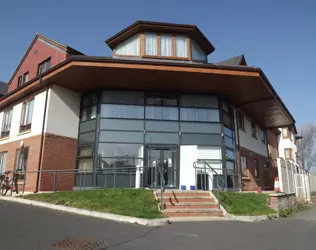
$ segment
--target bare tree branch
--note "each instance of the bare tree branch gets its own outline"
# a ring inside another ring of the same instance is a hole
[[[303,137],[303,138],[297,141],[297,147],[299,159],[302,167],[309,171],[311,167],[316,165],[316,154],[315,150],[316,142],[316,124],[309,124],[304,126],[299,129],[299,135]]]

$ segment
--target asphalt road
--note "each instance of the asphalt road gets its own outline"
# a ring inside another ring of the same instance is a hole
[[[135,225],[118,223],[110,221],[76,215],[4,201],[0,201],[0,250],[30,250],[63,249],[90,250],[105,249],[140,250],[144,249],[157,250],[178,250],[182,249],[195,250],[201,249],[210,250],[244,250],[248,249],[265,250],[275,249],[279,250],[284,249],[288,250],[292,249],[299,250],[316,249],[316,207],[300,214],[294,218],[253,223],[233,222],[179,222],[166,227],[158,228],[151,228]],[[55,248],[51,246],[62,241],[69,246],[68,240],[78,244],[86,244],[85,248]],[[93,248],[86,245],[91,243],[99,244],[99,247]]]

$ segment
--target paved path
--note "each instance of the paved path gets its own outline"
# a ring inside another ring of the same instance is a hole
[[[53,249],[51,245],[67,238],[100,241],[104,241],[102,247],[94,249],[105,249],[138,250],[147,249],[154,250],[169,249],[176,250],[181,249],[196,250],[200,249],[204,250],[244,250],[248,249],[265,250],[275,249],[298,250],[316,249],[316,208],[306,211],[291,219],[284,219],[254,223],[232,222],[205,222],[175,223],[169,226],[155,229],[140,226],[120,223],[88,217],[80,216],[4,201],[0,201],[0,216],[1,220],[0,239],[0,250],[40,250]]]

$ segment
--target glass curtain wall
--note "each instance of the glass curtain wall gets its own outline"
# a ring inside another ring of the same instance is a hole
[[[235,162],[233,122],[230,112],[220,108],[219,100],[216,96],[204,95],[173,95],[146,93],[142,92],[103,91],[96,102],[87,101],[87,97],[83,97],[81,109],[81,119],[79,132],[77,168],[85,170],[92,169],[106,170],[113,169],[113,173],[119,169],[121,174],[119,179],[116,175],[115,187],[124,187],[135,184],[135,178],[130,176],[124,178],[124,170],[130,174],[130,169],[136,169],[136,165],[146,166],[146,147],[153,145],[168,145],[180,148],[180,145],[214,146],[223,147],[221,119],[232,133],[231,137],[232,145],[227,145],[226,153],[230,152],[224,167],[230,161],[235,166]],[[91,179],[90,187],[104,187],[105,182],[107,187],[114,187],[114,177],[109,174],[104,176],[98,174]],[[76,187],[81,181],[76,178]],[[225,111],[229,117],[224,118]],[[225,133],[225,146],[226,144],[226,131]]]

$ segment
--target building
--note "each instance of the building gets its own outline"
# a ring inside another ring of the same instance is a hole
[[[136,186],[140,179],[142,187],[157,188],[160,184],[160,177],[164,176],[167,188],[180,188],[194,186],[198,188],[211,188],[220,186],[224,188],[240,188],[241,180],[244,190],[256,190],[271,185],[271,166],[269,146],[269,134],[276,134],[276,128],[296,126],[294,119],[260,68],[248,66],[244,55],[217,63],[208,63],[207,58],[215,49],[213,45],[195,25],[189,25],[138,21],[108,39],[106,43],[113,51],[113,57],[101,57],[87,56],[71,48],[39,35],[35,38],[9,82],[9,93],[0,100],[0,121],[2,125],[0,144],[1,171],[23,167],[28,173],[20,179],[26,183],[25,190],[36,191],[51,190],[57,179],[52,170],[70,170],[58,174],[56,187],[59,191],[82,187],[119,187]],[[24,146],[22,163],[18,166],[21,140]],[[140,172],[134,171],[138,165]]]

